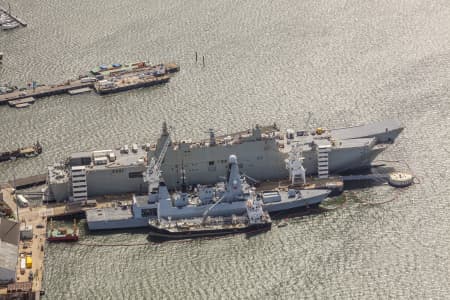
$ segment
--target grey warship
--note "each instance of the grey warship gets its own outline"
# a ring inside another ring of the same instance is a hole
[[[290,189],[286,191],[276,190],[257,193],[255,189],[248,184],[244,177],[240,175],[237,157],[230,154],[226,181],[218,183],[214,186],[204,185],[199,185],[189,194],[183,175],[181,192],[170,193],[164,181],[160,175],[160,168],[164,152],[159,156],[158,162],[149,164],[146,179],[149,183],[149,193],[145,196],[133,196],[133,203],[132,207],[92,209],[86,211],[87,224],[90,230],[98,230],[119,229],[141,227],[149,227],[149,221],[162,220],[181,220],[204,218],[208,216],[219,218],[224,217],[242,216],[248,211],[248,201],[261,204],[261,209],[270,213],[280,213],[300,208],[318,205],[329,195],[330,190],[304,190]],[[169,143],[166,142],[165,152]],[[154,228],[156,223],[152,223]]]
[[[397,120],[386,120],[365,125],[327,130],[320,128],[313,131],[287,129],[283,132],[276,126],[256,126],[251,129],[223,136],[216,136],[211,129],[209,139],[196,142],[188,141],[172,141],[166,122],[163,123],[161,135],[155,144],[147,144],[141,148],[134,144],[130,148],[126,146],[119,149],[84,152],[72,154],[68,160],[48,167],[48,187],[47,194],[49,200],[62,201],[70,199],[81,200],[97,196],[130,193],[142,194],[147,192],[147,186],[144,181],[143,174],[146,170],[147,163],[160,155],[166,141],[170,144],[161,167],[167,186],[171,189],[179,187],[180,172],[183,167],[189,175],[189,185],[214,184],[223,180],[223,175],[227,168],[227,157],[235,153],[240,159],[240,170],[249,177],[259,181],[282,179],[287,178],[289,174],[285,166],[285,162],[293,148],[300,149],[306,174],[321,177],[370,167],[373,159],[397,139],[403,128]]]
[[[257,125],[250,130],[219,137],[211,130],[209,140],[197,142],[187,141],[171,142],[162,169],[168,186],[174,188],[177,184],[182,163],[189,174],[190,183],[197,184],[213,184],[221,180],[222,175],[227,166],[227,160],[223,158],[233,154],[239,156],[241,172],[259,181],[279,179],[289,177],[284,163],[292,149],[294,145],[300,145],[306,175],[316,175],[323,177],[344,172],[370,168],[372,161],[394,141],[403,129],[399,122],[395,120],[388,120],[371,124],[354,127],[329,130],[319,128],[312,132],[303,130],[297,131],[288,128],[284,133],[276,125],[263,127]],[[149,150],[149,160],[158,156],[165,141],[171,137],[164,122],[161,135],[157,143]]]

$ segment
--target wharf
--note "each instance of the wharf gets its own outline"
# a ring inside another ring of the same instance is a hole
[[[86,82],[85,78],[68,80],[61,84],[53,85],[43,85],[23,90],[16,90],[10,93],[0,94],[0,105],[8,104],[11,106],[34,103],[35,99],[66,93],[73,95],[91,91],[95,87],[95,91],[100,94],[116,92],[165,83],[169,81],[171,73],[179,72],[180,68],[177,64],[173,63],[162,64],[166,71],[162,76],[155,75],[151,76],[144,74],[147,71],[154,70],[156,66],[149,66],[137,69],[126,69],[114,72],[112,70],[109,75],[102,75],[104,79],[97,81],[97,79]],[[110,83],[110,87],[98,87],[101,81]]]
[[[19,296],[34,294],[35,299],[39,299],[42,288],[42,283],[44,275],[44,266],[47,231],[47,222],[49,218],[55,218],[68,216],[72,216],[76,214],[85,214],[85,211],[93,207],[84,207],[80,205],[70,205],[62,203],[55,203],[44,205],[34,206],[32,202],[30,207],[18,208],[14,200],[14,193],[12,188],[6,187],[0,191],[3,195],[3,200],[15,214],[18,212],[18,219],[20,223],[25,223],[32,226],[33,230],[33,236],[31,240],[20,241],[18,249],[19,255],[23,254],[32,256],[32,269],[26,269],[24,274],[20,274],[20,259],[18,260],[16,270],[16,282],[7,286],[0,287],[0,299],[5,296],[14,299],[34,299],[32,298],[20,298]],[[96,204],[97,208],[113,207],[117,200],[121,200],[120,196],[110,198],[105,196],[98,199],[101,202]],[[30,281],[30,272],[33,271],[33,277]]]
[[[0,295],[9,293],[10,296],[35,293],[35,299],[39,299],[42,283],[44,271],[44,252],[46,237],[46,219],[39,214],[39,211],[31,208],[19,208],[19,222],[25,223],[33,226],[33,235],[31,240],[20,241],[18,246],[19,257],[16,270],[16,282],[10,285],[6,288],[0,288]],[[18,211],[14,200],[13,191],[10,187],[2,190],[3,194],[3,199],[14,212]],[[32,266],[30,269],[26,269],[24,274],[21,274],[20,269],[20,254],[27,255],[31,255],[32,259]],[[30,281],[30,272],[33,271],[33,277]]]
[[[46,182],[47,174],[45,173],[43,174],[35,175],[8,181],[8,183],[10,187],[14,187],[14,185],[16,189],[21,189],[30,187],[36,185],[43,184]]]
[[[4,105],[11,101],[15,100],[19,100],[31,97],[39,98],[61,94],[66,93],[71,90],[85,88],[92,88],[94,84],[91,82],[83,83],[79,80],[68,80],[65,84],[53,85],[46,85],[37,87],[33,89],[28,89],[24,91],[16,91],[0,95],[0,105]]]
[[[1,7],[0,8],[0,12],[4,12],[2,13],[6,14],[12,19],[24,27],[28,26],[26,25],[28,24],[19,18],[10,14],[5,8]]]

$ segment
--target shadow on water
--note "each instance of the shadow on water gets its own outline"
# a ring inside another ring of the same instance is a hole
[[[308,207],[302,207],[288,210],[281,212],[270,214],[272,220],[279,220],[287,218],[298,218],[302,217],[309,216],[319,215],[327,211],[327,210],[320,207],[319,204],[315,204],[317,205],[312,205]]]
[[[145,228],[134,228],[114,229],[102,230],[90,231],[86,222],[85,226],[86,234],[92,236],[103,236],[107,235],[126,234],[147,234],[149,229]]]

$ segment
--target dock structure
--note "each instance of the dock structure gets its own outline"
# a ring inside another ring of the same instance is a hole
[[[74,81],[69,81],[64,84],[54,85],[47,86],[47,85],[37,87],[33,89],[28,89],[24,91],[16,91],[0,95],[0,105],[3,105],[9,103],[9,101],[20,100],[32,97],[36,99],[44,97],[66,93],[71,90],[85,88],[92,88],[94,84],[93,82],[84,83],[79,80],[72,80]]]
[[[18,248],[19,256],[31,256],[32,265],[21,272],[20,258],[17,263],[16,274],[16,281],[8,286],[7,288],[0,288],[0,295],[7,295],[11,297],[27,294],[28,295],[35,295],[39,298],[40,292],[42,288],[42,282],[44,271],[44,252],[46,233],[46,219],[40,216],[39,211],[28,207],[26,208],[17,208],[14,198],[14,190],[11,188],[6,188],[1,191],[5,202],[15,213],[20,212],[17,218],[19,223],[25,223],[32,226],[32,235],[31,239],[20,240]]]
[[[0,286],[0,300],[4,296],[14,299],[24,299],[19,297],[25,295],[32,295],[36,298],[25,298],[28,299],[39,299],[42,288],[44,273],[44,266],[47,232],[47,225],[51,218],[68,218],[77,215],[84,215],[86,210],[93,208],[89,206],[83,206],[82,203],[75,203],[71,202],[65,203],[53,203],[45,205],[31,205],[28,207],[18,207],[15,201],[15,192],[13,188],[9,187],[4,187],[0,192],[5,203],[12,210],[16,216],[16,220],[22,224],[31,225],[32,229],[32,238],[19,241],[18,252],[19,256],[31,256],[32,263],[31,267],[26,268],[25,272],[21,272],[20,259],[17,261],[16,272],[16,281],[7,286]],[[96,201],[94,206],[100,208],[109,207],[113,207],[120,197],[109,198],[105,196]],[[31,271],[33,275],[30,275]]]
[[[14,185],[16,189],[21,189],[30,187],[36,185],[43,184],[46,182],[47,174],[45,173],[43,174],[35,175],[22,178],[20,178],[13,180],[9,180],[8,183],[10,187],[14,187]]]
[[[112,70],[105,75],[101,72],[96,76],[101,76],[102,79],[92,78],[84,78],[68,80],[62,84],[52,85],[43,85],[31,88],[17,90],[8,93],[0,94],[0,105],[8,104],[13,107],[29,104],[40,98],[67,93],[74,95],[90,91],[94,89],[99,94],[122,91],[141,87],[154,85],[168,82],[171,74],[179,71],[180,69],[178,65],[174,63],[168,63],[155,66],[144,66],[138,69],[122,69]],[[163,73],[151,72],[158,68],[162,68],[159,70],[164,70]]]

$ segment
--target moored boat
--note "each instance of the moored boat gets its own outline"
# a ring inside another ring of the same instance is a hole
[[[327,189],[313,189],[305,190],[292,187],[286,190],[279,189],[267,191],[257,192],[255,188],[249,185],[243,176],[240,175],[237,157],[234,155],[230,155],[228,160],[229,164],[227,177],[225,182],[220,182],[214,186],[205,186],[197,185],[196,192],[190,194],[183,191],[174,195],[170,195],[166,192],[167,188],[164,182],[159,182],[158,201],[158,217],[175,220],[177,219],[194,218],[200,217],[206,209],[213,216],[227,216],[244,214],[246,210],[246,201],[254,197],[262,203],[263,209],[271,213],[280,213],[307,207],[317,206],[329,195],[331,191]],[[152,186],[148,189],[152,192]]]
[[[20,158],[24,157],[27,158],[34,157],[42,153],[42,148],[41,144],[38,142],[32,146],[20,148],[12,151],[8,151],[2,152],[0,154],[0,162],[5,161],[11,160],[15,160],[16,158]]]
[[[149,221],[150,237],[160,239],[187,239],[222,236],[226,235],[243,233],[252,234],[267,231],[271,229],[272,222],[268,213],[263,211],[261,200],[252,199],[247,200],[247,214],[243,216],[238,216],[234,215],[227,217],[207,217],[208,209],[202,218],[196,218],[173,221],[164,219],[153,220]]]
[[[1,28],[4,30],[8,30],[16,28],[20,26],[20,24],[14,21],[12,22],[6,23],[1,25]]]

